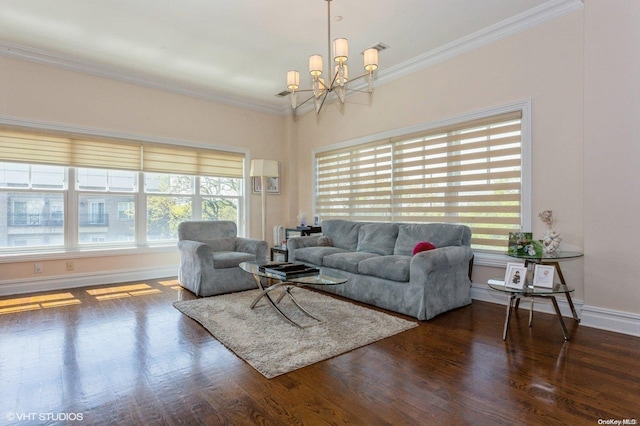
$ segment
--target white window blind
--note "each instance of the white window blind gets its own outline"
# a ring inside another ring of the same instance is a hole
[[[365,146],[359,146],[319,153],[316,157],[316,212],[323,218],[345,218],[356,220],[411,222],[441,222],[465,224],[472,229],[472,244],[475,249],[504,252],[509,232],[519,231],[521,223],[522,148],[522,112],[517,111],[398,137]]]
[[[118,139],[105,137],[80,135],[9,128],[0,128],[0,161],[69,166],[75,167],[98,168],[194,175],[242,178],[244,154],[239,153],[180,146],[143,143],[139,141]]]
[[[354,220],[377,221],[389,221],[391,217],[391,206],[389,202],[391,195],[391,145],[387,142],[379,142],[350,148],[326,152],[316,155],[316,213],[324,218],[348,218]]]

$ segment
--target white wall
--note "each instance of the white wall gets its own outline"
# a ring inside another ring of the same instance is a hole
[[[611,309],[631,313],[640,313],[640,251],[636,238],[640,208],[640,195],[637,188],[640,181],[640,30],[640,3],[635,0],[608,2],[604,0],[587,0],[585,14],[585,84],[584,103],[585,125],[584,151],[585,269],[585,303],[592,306],[593,316]]]

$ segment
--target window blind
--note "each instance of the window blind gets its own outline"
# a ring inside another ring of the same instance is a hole
[[[243,165],[244,155],[239,153],[181,147],[177,146],[144,144],[142,167],[145,172],[153,172],[172,173],[205,176],[213,176],[243,178]]]
[[[51,132],[42,132],[9,128],[0,128],[0,161],[56,165],[75,167],[100,168],[180,174],[242,178],[244,155],[239,153],[179,146],[143,143],[139,141]]]
[[[370,146],[357,146],[335,151],[327,151],[316,155],[316,211],[323,218],[346,218],[354,220],[413,222],[440,222],[465,224],[471,228],[473,249],[504,252],[509,232],[519,231],[521,222],[522,142],[522,112],[514,112],[427,130],[378,142]]]
[[[326,152],[316,155],[316,213],[324,218],[348,218],[354,220],[381,221],[389,221],[391,217],[391,207],[389,201],[391,194],[391,147],[387,140],[355,147]]]

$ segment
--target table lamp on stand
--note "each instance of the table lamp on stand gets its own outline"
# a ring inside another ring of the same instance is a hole
[[[260,177],[261,187],[262,220],[262,240],[266,240],[266,189],[267,177],[279,177],[279,171],[278,162],[274,160],[255,159],[251,161],[250,177]]]

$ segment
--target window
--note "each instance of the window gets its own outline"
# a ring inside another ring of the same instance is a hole
[[[337,218],[366,221],[425,222],[442,222],[464,224],[472,228],[472,248],[489,252],[504,252],[507,245],[508,233],[520,230],[523,224],[523,153],[522,110],[437,126],[379,141],[316,154],[316,213],[324,219]]]
[[[128,247],[172,243],[177,239],[177,225],[184,220],[217,219],[234,220],[242,228],[240,217],[244,194],[244,155],[237,153],[79,135],[0,127],[0,251],[34,251],[54,248],[62,250],[87,249],[94,247]]]
[[[43,248],[63,247],[65,243],[64,236],[64,214],[65,206],[64,191],[66,187],[66,176],[64,167],[21,164],[0,163],[0,249],[12,247]]]

